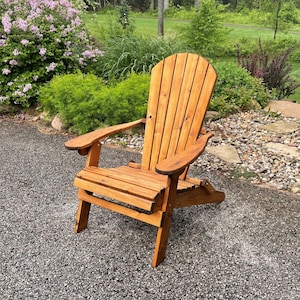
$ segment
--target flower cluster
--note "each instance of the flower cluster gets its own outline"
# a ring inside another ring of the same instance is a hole
[[[87,66],[89,62],[95,62],[102,56],[102,52],[92,46],[80,17],[81,13],[78,9],[74,8],[70,0],[2,0],[0,4],[0,88],[0,102],[15,103],[20,104],[25,107],[37,101],[39,88],[43,83],[48,82],[55,74],[63,74],[72,72],[77,69],[83,70]]]

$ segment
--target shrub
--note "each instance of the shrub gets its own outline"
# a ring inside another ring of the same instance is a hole
[[[182,38],[190,48],[203,56],[210,57],[220,54],[220,48],[226,39],[227,34],[228,35],[229,31],[223,24],[220,12],[224,6],[220,5],[216,6],[214,0],[203,0],[200,7],[199,11],[194,13],[194,15],[188,25],[182,29]]]
[[[240,67],[234,63],[226,62],[216,62],[214,65],[218,74],[218,79],[210,105],[210,109],[220,112],[221,116],[225,116],[232,113],[253,109],[261,106],[264,107],[268,101],[272,99],[272,93],[266,89],[261,80],[251,76],[248,71]]]
[[[114,78],[118,80],[125,77],[129,73],[133,72],[137,73],[144,72],[150,73],[151,69],[162,59],[180,50],[180,44],[174,40],[166,40],[158,38],[151,39],[147,38],[130,36],[125,36],[118,38],[110,39],[105,54],[100,62],[99,75],[107,80]]]
[[[290,49],[285,50],[283,53],[278,53],[275,55],[269,55],[263,51],[261,43],[259,43],[259,50],[245,58],[238,50],[238,63],[249,71],[252,76],[259,78],[261,78],[268,89],[275,89],[276,93],[277,99],[281,99],[289,96],[295,92],[296,88],[300,86],[295,80],[290,77],[290,73],[293,67],[288,63],[288,59],[290,54]]]
[[[0,29],[0,83],[2,94],[0,102],[15,103],[27,107],[36,102],[40,86],[51,79],[56,74],[60,74],[72,72],[78,68],[84,69],[88,62],[98,59],[102,54],[98,49],[94,49],[91,45],[80,18],[80,11],[72,7],[71,3],[67,0],[23,0],[17,1],[3,0],[0,4],[2,13],[1,20],[3,25]]]
[[[84,75],[80,71],[76,74],[70,74],[62,76],[56,76],[47,84],[41,88],[39,97],[43,110],[49,113],[50,117],[59,113],[66,127],[75,132],[82,134],[102,126],[113,125],[120,123],[132,121],[144,117],[146,114],[148,94],[150,79],[149,74],[131,74],[122,82],[111,85],[106,85],[103,81],[92,74]]]

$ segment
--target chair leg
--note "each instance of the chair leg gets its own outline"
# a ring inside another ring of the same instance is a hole
[[[165,214],[163,222],[161,227],[158,228],[157,236],[156,241],[153,259],[152,262],[152,267],[157,267],[164,260],[167,247],[169,234],[171,225],[172,217],[172,213],[171,211],[171,215],[170,212]]]
[[[172,216],[174,207],[174,202],[176,198],[177,187],[179,174],[176,174],[168,176],[167,187],[165,193],[162,209],[164,211],[161,228],[159,226],[156,241],[154,254],[152,262],[152,267],[156,267],[164,260],[167,247],[168,239],[172,220]]]
[[[89,214],[90,210],[91,203],[83,201],[84,200],[79,200],[79,204],[76,217],[76,222],[74,230],[75,233],[78,233],[83,230],[87,227]]]

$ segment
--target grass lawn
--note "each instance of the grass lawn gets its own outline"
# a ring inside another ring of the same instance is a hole
[[[273,39],[273,32],[271,29],[261,28],[257,26],[232,24],[228,24],[227,27],[230,28],[229,39],[236,41],[242,37],[252,39],[250,38]],[[115,18],[115,16],[110,14],[103,14],[87,13],[82,17],[90,32],[96,39],[101,40],[102,38],[101,32],[103,32],[103,28],[109,24],[110,20]],[[157,37],[158,22],[157,17],[138,15],[134,15],[135,25],[135,34],[144,36]],[[165,38],[176,36],[179,28],[186,25],[187,21],[183,20],[178,20],[169,18],[165,18],[164,23]],[[293,65],[292,75],[300,84],[300,62],[294,62]],[[300,39],[300,31],[294,30],[287,33],[278,33],[276,37],[291,36],[296,39]],[[300,88],[298,88],[295,94],[290,96],[290,98],[295,100],[300,104]]]
[[[101,40],[101,30],[109,24],[110,20],[116,17],[109,14],[98,14],[88,13],[83,16],[83,19],[89,30],[92,35],[97,38]],[[142,16],[134,16],[135,28],[135,34],[144,36],[157,37],[158,33],[158,21],[156,17]],[[177,20],[168,18],[165,18],[164,25],[165,37],[171,36],[175,35],[177,31],[176,29],[185,25],[186,21]]]

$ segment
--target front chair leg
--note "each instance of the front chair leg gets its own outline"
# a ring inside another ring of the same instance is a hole
[[[84,201],[79,199],[79,203],[76,217],[76,221],[74,231],[76,233],[78,233],[86,228],[87,228],[89,215],[91,204],[91,203]]]
[[[172,216],[177,190],[178,178],[180,174],[169,175],[168,178],[167,187],[165,191],[164,199],[162,209],[164,213],[162,221],[162,225],[158,229],[156,241],[154,254],[152,262],[152,267],[156,267],[164,260],[167,247],[168,239],[172,220]]]
[[[156,241],[153,259],[152,262],[152,267],[157,267],[164,260],[167,247],[169,234],[171,226],[172,216],[172,212],[168,211],[170,212],[164,214],[162,225],[162,226],[158,228],[157,236]]]

